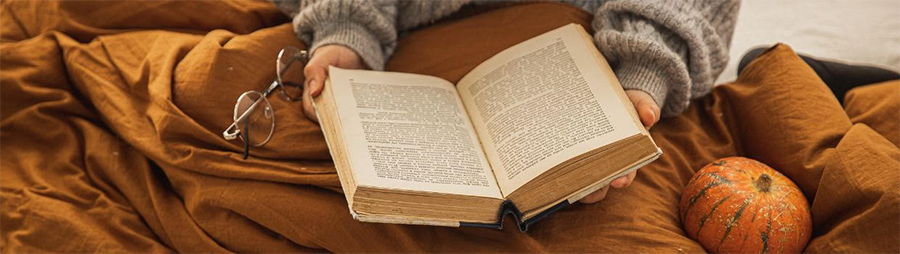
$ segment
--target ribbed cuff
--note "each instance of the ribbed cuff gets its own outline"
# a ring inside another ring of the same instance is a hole
[[[648,93],[654,100],[661,109],[664,105],[669,88],[664,72],[658,66],[654,66],[650,63],[638,60],[626,60],[619,63],[615,69],[615,73],[621,84],[625,90],[640,90]]]
[[[362,59],[367,66],[374,70],[383,70],[386,56],[381,44],[374,34],[365,27],[359,24],[351,22],[331,22],[318,25],[314,32],[312,45],[310,49],[313,55],[318,47],[335,44],[345,46],[355,51]]]

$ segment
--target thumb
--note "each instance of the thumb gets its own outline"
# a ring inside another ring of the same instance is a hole
[[[655,103],[640,103],[636,108],[639,114],[642,124],[648,129],[654,125],[659,120],[660,116],[660,112],[659,108],[655,106]]]
[[[660,108],[652,97],[647,93],[643,91],[637,90],[627,90],[626,93],[629,98],[633,104],[643,125],[648,129],[658,122],[660,118]]]
[[[324,86],[324,82],[327,78],[327,69],[329,65],[323,58],[313,58],[309,62],[304,69],[304,74],[306,78],[305,89],[309,91],[311,97],[317,97],[321,92]]]
[[[312,101],[312,98],[308,89],[303,90],[303,96],[301,101],[304,114],[311,120],[315,122],[319,122],[316,114],[315,108]]]

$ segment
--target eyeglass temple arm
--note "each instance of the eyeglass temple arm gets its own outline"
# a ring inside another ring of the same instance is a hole
[[[254,101],[255,102],[237,118],[223,133],[223,137],[227,140],[232,140],[238,137],[240,133],[240,129],[237,129],[238,122],[242,121],[247,118],[250,114],[259,104],[262,101],[261,98]]]

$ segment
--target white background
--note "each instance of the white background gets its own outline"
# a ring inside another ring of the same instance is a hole
[[[777,42],[783,42],[791,46],[796,52],[806,54],[821,59],[840,60],[851,63],[862,63],[900,71],[900,0],[743,0],[741,6],[730,51],[730,59],[726,68],[716,81],[717,85],[736,79],[737,64],[745,52],[758,46],[771,45]]]

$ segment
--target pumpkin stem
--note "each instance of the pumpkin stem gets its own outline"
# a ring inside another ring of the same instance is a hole
[[[755,187],[761,191],[764,192],[769,192],[769,191],[772,181],[771,177],[766,174],[762,174],[754,183]]]

